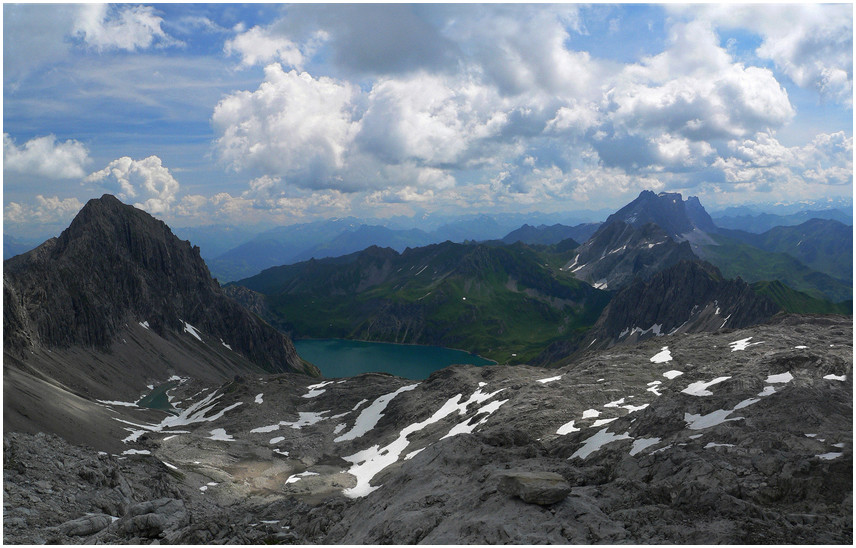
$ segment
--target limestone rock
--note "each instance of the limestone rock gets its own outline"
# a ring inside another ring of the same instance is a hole
[[[498,487],[499,491],[510,495],[519,497],[527,503],[541,505],[551,505],[564,499],[571,491],[571,486],[560,474],[549,472],[514,471],[505,473],[501,476]]]

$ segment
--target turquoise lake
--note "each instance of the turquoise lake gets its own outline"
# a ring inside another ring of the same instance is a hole
[[[316,365],[325,377],[348,377],[369,372],[384,372],[410,379],[420,380],[426,378],[435,371],[453,364],[491,365],[495,362],[464,351],[440,347],[331,339],[310,340],[306,339],[293,341],[300,356]]]

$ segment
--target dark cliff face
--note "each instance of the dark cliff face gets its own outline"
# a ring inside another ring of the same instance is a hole
[[[725,328],[743,328],[763,322],[780,310],[769,298],[756,294],[742,279],[726,280],[714,266],[701,261],[682,261],[646,280],[638,279],[615,296],[587,336],[581,348],[605,348],[621,342],[634,342],[656,336],[677,333],[689,333],[715,331]]]
[[[178,239],[164,223],[110,195],[90,200],[61,235],[30,252],[5,261],[4,293],[7,297],[3,316],[13,320],[14,329],[4,330],[4,351],[19,353],[30,344],[62,348],[74,346],[107,348],[118,331],[128,323],[147,322],[150,329],[159,334],[184,331],[187,322],[210,338],[230,341],[232,348],[254,363],[271,372],[294,371],[314,372],[300,360],[289,339],[258,319],[222,293],[200,256],[198,248]]]
[[[636,227],[649,223],[656,224],[666,231],[672,239],[681,239],[681,236],[698,229],[704,232],[713,232],[717,230],[712,220],[703,207],[697,197],[689,197],[685,202],[680,193],[670,193],[664,192],[657,194],[647,190],[641,192],[637,198],[607,218],[606,224],[615,221],[621,221]]]
[[[656,273],[682,260],[692,260],[696,258],[687,242],[675,243],[661,227],[650,223],[637,227],[617,220],[606,223],[584,244],[578,248],[576,258],[564,267],[577,277],[602,289],[616,290],[630,283],[637,277],[647,279]]]

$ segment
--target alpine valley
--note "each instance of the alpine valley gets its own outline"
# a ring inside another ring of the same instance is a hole
[[[446,224],[431,231],[399,231],[361,225],[343,231],[323,223],[277,229],[217,255],[229,278],[253,274],[222,286],[211,275],[200,248],[178,238],[166,224],[110,195],[89,201],[60,236],[4,261],[4,380],[3,541],[10,544],[381,544],[712,544],[852,544],[853,419],[852,228],[833,218],[793,217],[774,226],[731,214],[729,228],[720,228],[696,198],[646,191],[600,223],[563,224]],[[418,382],[379,372],[332,379],[297,354],[291,338],[335,338],[440,346],[468,350],[498,363],[486,366],[452,365]]]

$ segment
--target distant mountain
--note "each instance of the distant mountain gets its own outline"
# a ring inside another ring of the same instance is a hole
[[[681,261],[646,280],[638,279],[615,295],[581,345],[585,350],[607,348],[619,343],[635,343],[648,338],[674,334],[716,331],[725,328],[745,328],[765,321],[778,311],[779,307],[767,297],[755,293],[749,285],[741,280],[726,280],[714,266],[701,261]]]
[[[4,233],[3,238],[3,258],[4,260],[28,251],[38,246],[42,242],[40,241],[29,240],[18,238]]]
[[[408,247],[417,247],[427,245],[434,242],[432,236],[418,229],[400,230],[394,230],[381,226],[361,225],[352,231],[345,231],[327,242],[322,242],[296,254],[290,262],[298,262],[316,258],[336,257],[360,251],[372,245],[379,247],[388,247],[401,252]]]
[[[721,213],[713,218],[715,224],[719,228],[741,230],[753,233],[762,233],[778,226],[789,226],[798,225],[812,219],[821,219],[834,220],[846,225],[853,225],[852,213],[848,213],[839,209],[826,209],[824,210],[806,210],[791,214],[753,213],[742,210],[729,210],[725,212],[741,214],[725,215]]]
[[[851,300],[835,303],[825,300],[815,298],[805,293],[792,289],[776,279],[772,282],[762,281],[751,284],[753,291],[769,298],[786,312],[800,314],[830,314],[853,315],[853,301]]]
[[[793,257],[808,267],[831,276],[845,282],[853,280],[853,228],[834,220],[812,219],[796,226],[780,226],[760,234],[756,234],[735,230],[722,232],[723,234],[769,252],[784,253]]]
[[[691,197],[685,203],[680,193],[668,193],[664,192],[657,194],[647,190],[641,192],[637,198],[608,217],[604,224],[608,224],[614,221],[621,221],[635,227],[639,227],[651,223],[656,224],[675,240],[687,239],[682,236],[697,228],[703,231],[711,231],[715,228],[710,218],[704,210],[697,198]]]
[[[204,260],[209,261],[238,246],[254,238],[260,231],[251,228],[229,225],[204,225],[206,226],[182,227],[172,227],[173,233],[181,239],[189,241],[200,248],[200,255]]]
[[[562,268],[568,272],[600,289],[616,290],[632,282],[636,276],[646,279],[658,272],[682,260],[692,260],[696,258],[688,242],[677,243],[658,225],[650,223],[637,227],[619,220],[614,219],[604,223],[588,241],[576,249],[573,259]]]
[[[591,237],[600,225],[600,223],[586,223],[571,227],[561,224],[533,226],[526,224],[508,234],[500,240],[507,244],[512,244],[517,242],[521,242],[527,244],[535,244],[548,245],[555,244],[567,239],[571,239],[577,242],[584,242]]]
[[[438,345],[465,349],[502,362],[521,363],[539,353],[544,345],[555,339],[579,340],[585,328],[593,324],[610,297],[560,269],[572,251],[535,249],[522,244],[511,245],[461,244],[446,242],[399,252],[375,247],[344,257],[315,260],[272,268],[236,284],[264,294],[265,316],[271,323],[297,337],[325,338],[329,337]],[[323,310],[324,314],[306,312]],[[242,298],[255,299],[245,293]]]
[[[510,221],[499,222],[494,216],[480,215],[455,220],[430,231],[426,231],[416,228],[391,228],[379,225],[367,224],[355,218],[339,219],[280,227],[261,233],[251,240],[224,253],[208,262],[212,272],[222,283],[251,276],[271,267],[296,263],[314,258],[318,259],[341,256],[363,250],[371,246],[388,247],[400,252],[409,247],[413,248],[446,241],[456,242],[498,240],[515,227]]]
[[[701,245],[697,252],[700,257],[718,267],[724,276],[731,278],[740,277],[749,282],[778,280],[792,288],[806,293],[817,299],[828,300],[836,303],[852,299],[852,282],[848,283],[810,268],[788,254],[767,251],[722,234],[713,235],[714,245]]]

